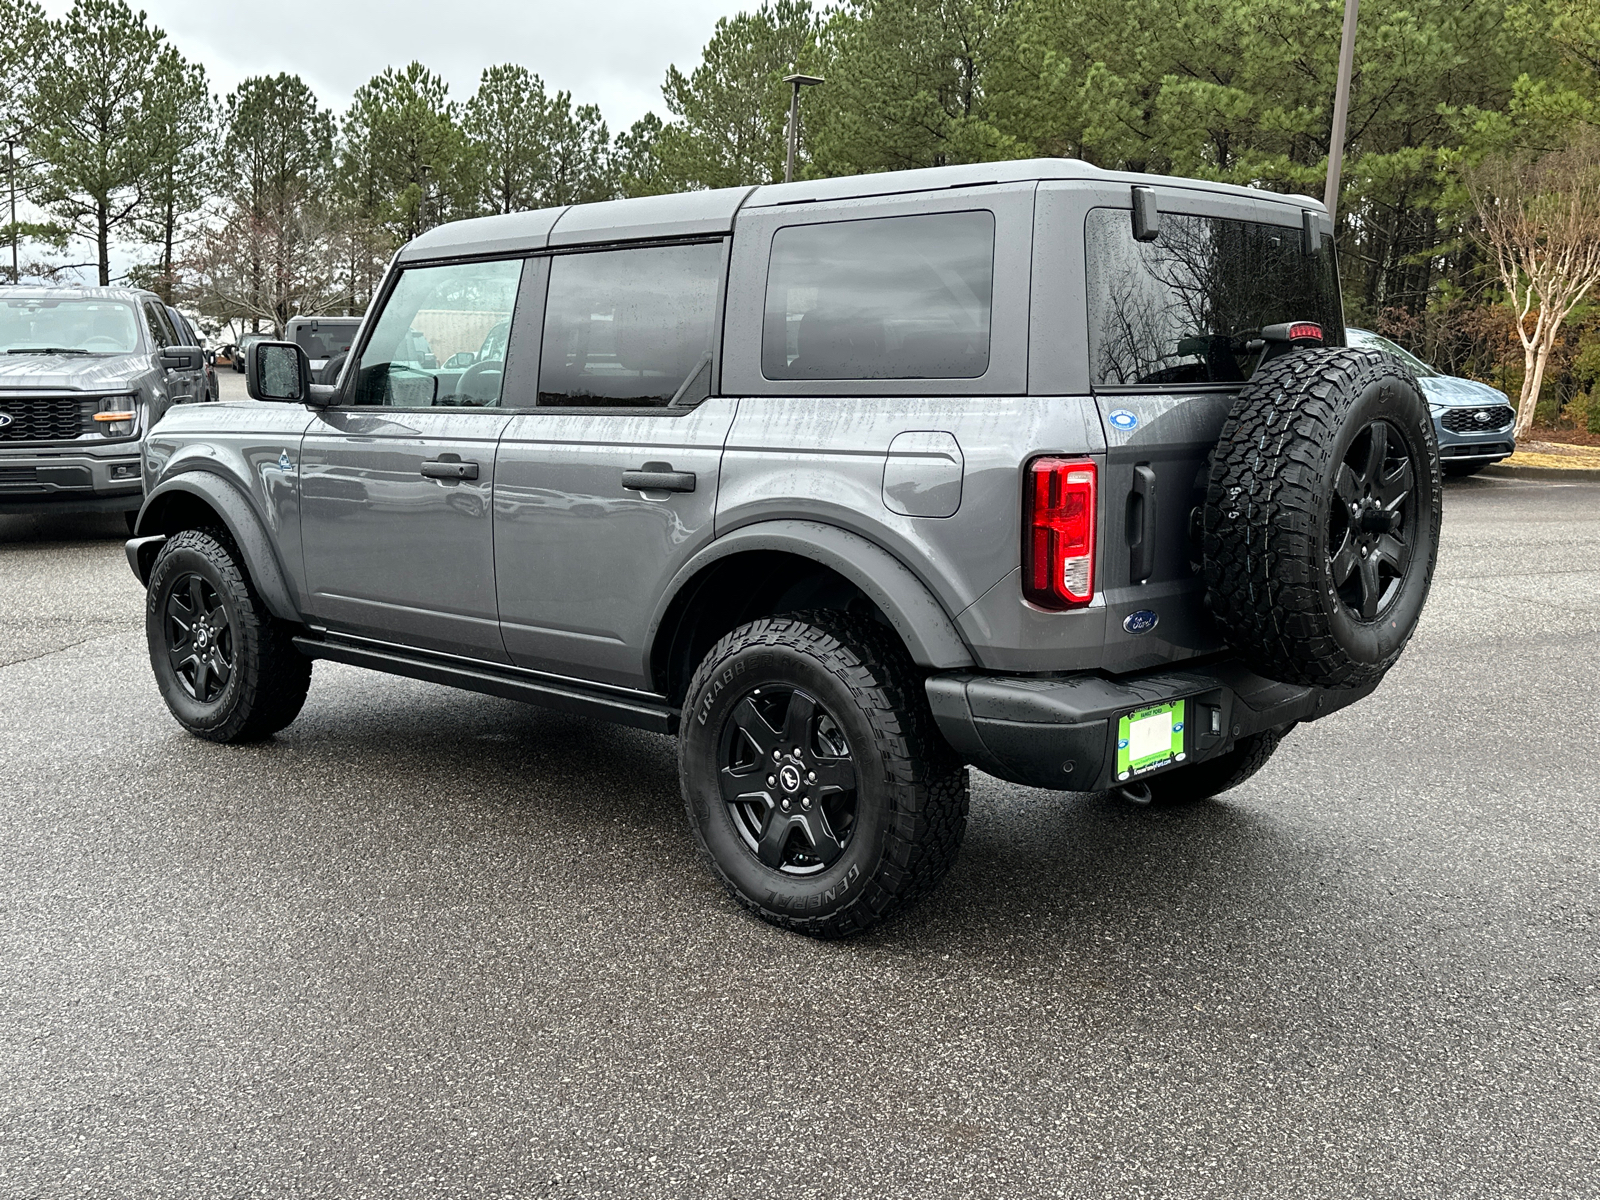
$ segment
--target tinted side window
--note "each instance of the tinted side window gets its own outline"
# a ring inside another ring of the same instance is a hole
[[[524,263],[519,259],[405,269],[387,299],[357,365],[356,404],[401,407],[494,407],[500,405],[504,372],[504,339],[499,330],[511,318]],[[499,350],[496,358],[482,354],[486,348]]]
[[[551,262],[539,382],[540,405],[655,406],[696,401],[708,394],[718,288],[721,275],[722,245],[714,243],[612,250],[557,256]]]
[[[142,303],[151,334],[159,346],[167,347],[179,344],[177,336],[164,309],[154,302],[148,300]]]
[[[1127,209],[1093,209],[1086,218],[1086,252],[1091,380],[1100,385],[1227,383],[1248,380],[1260,355],[1253,335],[1264,326],[1295,320],[1318,321],[1328,344],[1343,344],[1343,322],[1331,242],[1323,236],[1316,254],[1304,253],[1302,229],[1221,218],[1162,214],[1159,236],[1152,242],[1135,241]]]
[[[774,235],[769,267],[762,344],[762,371],[769,380],[842,379],[977,378],[988,370],[995,230],[993,215],[985,210],[785,227]]]

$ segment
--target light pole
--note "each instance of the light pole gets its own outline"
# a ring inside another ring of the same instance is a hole
[[[18,256],[18,233],[16,207],[16,186],[15,139],[9,137],[6,141],[8,164],[10,200],[11,266],[11,281],[14,286],[20,279]]]
[[[792,85],[792,94],[788,122],[785,182],[792,182],[796,153],[798,133],[799,100],[802,87],[819,85],[824,82],[823,77],[795,73],[785,77],[783,81]]]
[[[1354,48],[1359,0],[1345,0],[1345,6],[1330,146],[1328,171],[1325,186],[1324,202],[1331,221],[1335,220],[1348,115]]]
[[[421,194],[419,200],[419,207],[418,220],[419,232],[425,232],[430,227],[427,222],[429,182],[432,169],[430,164],[423,162],[420,166],[421,180]]]

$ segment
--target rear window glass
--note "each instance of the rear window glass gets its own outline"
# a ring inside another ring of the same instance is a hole
[[[1323,236],[1315,253],[1304,253],[1302,228],[1218,218],[1162,213],[1159,237],[1149,242],[1135,241],[1128,209],[1093,209],[1086,219],[1086,245],[1091,377],[1099,385],[1159,385],[1242,382],[1252,375],[1261,348],[1255,336],[1262,327],[1293,320],[1311,320],[1321,324],[1327,345],[1344,345],[1343,324],[1331,240]]]
[[[762,351],[763,375],[772,380],[945,379],[980,377],[988,370],[994,250],[994,217],[985,210],[784,227],[775,234],[769,263]]]
[[[720,242],[604,251],[556,256],[551,261],[539,382],[539,404],[558,406],[659,406],[697,402],[708,393],[722,250]]]

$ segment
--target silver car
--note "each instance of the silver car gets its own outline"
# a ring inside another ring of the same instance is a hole
[[[1426,395],[1434,421],[1442,469],[1447,476],[1468,476],[1512,454],[1515,449],[1515,409],[1506,393],[1473,379],[1445,375],[1391,340],[1365,329],[1347,327],[1346,334],[1350,345],[1382,351],[1397,357],[1406,364]]]

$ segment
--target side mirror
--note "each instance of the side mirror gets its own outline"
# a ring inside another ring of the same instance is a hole
[[[170,370],[182,370],[197,371],[203,369],[205,363],[204,352],[199,346],[174,346],[163,348],[158,356],[163,367]]]
[[[309,360],[304,350],[295,343],[263,341],[250,345],[246,358],[246,372],[247,392],[251,398],[260,401],[305,403],[310,401],[312,380]]]
[[[453,355],[445,362],[444,369],[451,370],[464,369],[472,365],[475,360],[472,354],[467,351],[459,351]]]

